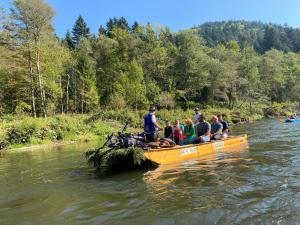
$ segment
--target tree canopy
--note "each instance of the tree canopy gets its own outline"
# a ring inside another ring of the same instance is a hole
[[[174,33],[167,27],[155,27],[150,24],[142,25],[137,22],[131,24],[123,17],[109,19],[106,26],[100,26],[97,36],[92,34],[82,15],[77,18],[71,32],[67,32],[65,37],[61,39],[56,37],[52,26],[54,11],[51,6],[42,0],[15,0],[10,13],[2,12],[0,35],[0,112],[5,113],[14,113],[19,112],[30,113],[34,116],[45,116],[58,113],[87,113],[107,108],[128,108],[136,110],[147,108],[150,103],[163,108],[188,108],[194,105],[211,105],[218,104],[230,107],[236,107],[242,104],[249,104],[250,111],[255,103],[294,101],[300,101],[298,93],[300,89],[300,30],[272,24],[252,23],[241,21],[232,21],[216,23],[207,23],[195,28]]]

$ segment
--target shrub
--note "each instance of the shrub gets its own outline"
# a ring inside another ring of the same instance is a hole
[[[7,129],[6,133],[7,137],[7,141],[11,144],[15,144],[26,143],[30,142],[30,139],[32,135],[36,130],[36,124],[29,122],[25,120],[19,123],[15,124]]]

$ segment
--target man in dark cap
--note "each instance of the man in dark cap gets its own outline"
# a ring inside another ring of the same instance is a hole
[[[153,142],[157,141],[158,135],[158,131],[163,129],[158,125],[155,115],[156,113],[156,108],[152,106],[151,108],[150,106],[149,112],[144,118],[144,131],[146,135],[146,139],[149,141]]]

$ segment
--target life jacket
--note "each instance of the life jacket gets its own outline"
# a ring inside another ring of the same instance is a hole
[[[154,133],[156,132],[156,128],[152,121],[152,115],[154,115],[150,113],[148,114],[144,117],[144,129],[145,133]]]

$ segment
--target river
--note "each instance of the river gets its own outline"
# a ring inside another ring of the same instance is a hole
[[[6,153],[0,157],[0,225],[63,224],[150,224],[157,225],[185,224],[300,224],[300,123],[290,124],[281,123],[277,120],[265,120],[255,123],[233,127],[236,134],[249,133],[250,150],[216,155],[207,159],[190,161],[174,165],[161,166],[155,170],[147,171],[131,171],[103,178],[96,176],[92,169],[87,166],[83,153],[92,144],[73,145],[37,150]]]

